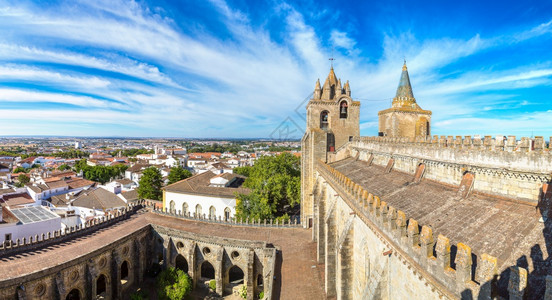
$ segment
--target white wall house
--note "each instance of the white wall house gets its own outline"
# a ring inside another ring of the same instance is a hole
[[[193,215],[195,214],[212,218],[213,214],[218,219],[227,220],[234,217],[235,211],[236,199],[232,197],[230,198],[217,197],[200,195],[187,194],[172,192],[166,192],[166,201],[167,205],[166,208],[177,212],[178,211]]]
[[[206,171],[168,186],[163,189],[164,195],[164,208],[176,212],[202,216],[224,220],[228,220],[234,217],[236,212],[235,210],[236,202],[235,193],[241,193],[248,194],[249,190],[241,187],[245,179],[243,176],[229,173],[217,174],[210,171]]]
[[[22,240],[24,238],[28,239],[31,236],[39,235],[62,229],[61,221],[61,217],[54,213],[44,206],[34,206],[32,207],[28,207],[13,209],[2,208],[3,221],[0,225],[0,243],[10,239],[14,244],[18,239]]]

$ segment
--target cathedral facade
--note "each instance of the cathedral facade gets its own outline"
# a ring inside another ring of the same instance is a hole
[[[324,284],[327,297],[344,299],[552,299],[552,220],[549,213],[552,200],[552,150],[543,137],[487,136],[430,136],[431,112],[420,108],[413,95],[406,63],[403,67],[398,89],[391,108],[379,112],[379,136],[362,138],[359,134],[359,102],[352,100],[348,83],[343,90],[332,68],[323,87],[317,82],[314,94],[307,107],[307,129],[302,141],[302,191],[301,214],[303,227],[312,228],[312,237],[317,245],[317,261],[324,266]],[[342,98],[346,106],[346,118],[341,118]]]

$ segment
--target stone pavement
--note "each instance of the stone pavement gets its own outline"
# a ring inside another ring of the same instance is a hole
[[[311,241],[311,230],[299,228],[263,228],[236,226],[198,222],[160,215],[149,212],[140,212],[128,219],[85,236],[56,245],[0,259],[0,281],[3,281],[62,265],[99,249],[153,223],[162,226],[200,234],[239,239],[265,241],[272,244],[281,250],[276,267],[281,269],[276,274],[276,281],[274,287],[274,299],[295,299],[300,300],[325,299],[323,280],[323,271],[324,265],[318,265],[315,260],[316,244]]]

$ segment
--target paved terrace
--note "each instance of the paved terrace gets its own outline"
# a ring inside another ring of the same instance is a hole
[[[53,246],[0,259],[0,281],[19,277],[53,267],[95,251],[130,234],[139,229],[154,223],[158,225],[199,234],[239,239],[265,241],[272,244],[281,249],[281,260],[277,260],[277,269],[281,261],[281,270],[276,272],[277,278],[274,290],[274,299],[324,299],[323,270],[325,266],[316,264],[315,256],[316,252],[315,243],[311,241],[311,230],[299,228],[262,228],[234,226],[190,221],[156,214],[149,212],[139,212],[128,219],[88,235]]]
[[[540,215],[535,207],[509,200],[472,193],[467,199],[460,199],[457,195],[458,188],[423,179],[419,184],[412,184],[415,175],[394,171],[385,174],[385,167],[371,164],[350,158],[329,164],[374,195],[378,196],[389,205],[405,212],[406,218],[413,218],[423,225],[431,226],[435,237],[440,234],[449,238],[452,245],[461,242],[471,247],[475,255],[487,253],[498,258],[499,273],[511,266],[516,265],[522,266],[535,275],[550,274],[552,268],[548,262],[552,244],[551,221],[544,224],[539,222]],[[538,277],[529,280],[541,281]],[[541,287],[542,282],[535,284]],[[474,259],[474,265],[478,261]]]

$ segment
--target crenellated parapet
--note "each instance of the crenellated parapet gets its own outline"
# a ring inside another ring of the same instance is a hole
[[[550,155],[550,142],[552,135],[548,140],[548,144],[543,136],[537,136],[533,138],[527,137],[515,138],[517,137],[512,135],[506,136],[497,136],[493,137],[489,135],[483,137],[477,136],[443,136],[434,135],[433,137],[429,136],[425,137],[408,138],[404,137],[353,137],[352,142],[361,145],[358,143],[375,143],[389,145],[397,145],[423,147],[427,149],[441,148],[442,149],[457,149],[483,151],[490,151],[498,153],[503,152],[536,153],[534,154]]]
[[[63,230],[59,230],[51,232],[43,233],[39,235],[29,236],[28,238],[18,239],[14,241],[5,241],[0,247],[0,257],[3,257],[19,253],[31,251],[36,249],[58,244],[70,240],[92,233],[121,221],[127,219],[137,211],[143,208],[145,203],[142,201],[137,203],[129,204],[123,209],[115,211],[114,214],[109,214],[100,218],[93,219],[84,224],[80,224],[75,226],[67,227]]]
[[[542,137],[529,138],[524,137],[519,140],[514,136],[502,137],[485,136],[484,138],[467,136],[434,136],[425,138],[357,137],[353,137],[351,142],[341,152],[361,160],[384,166],[389,164],[393,160],[392,169],[408,173],[414,173],[420,164],[424,165],[424,178],[433,180],[452,185],[458,185],[461,181],[466,172],[473,174],[474,178],[473,191],[521,200],[537,206],[542,190],[543,184],[550,182],[552,169],[552,153],[548,142]]]
[[[212,217],[206,214],[198,215],[195,213],[187,212],[183,213],[179,210],[172,211],[167,208],[163,209],[157,207],[152,203],[146,201],[145,204],[152,212],[162,215],[168,216],[199,222],[213,223],[231,225],[236,226],[259,227],[291,228],[297,228],[302,226],[297,219],[293,220],[266,219],[234,218],[224,219],[220,217]]]
[[[353,214],[359,217],[382,242],[390,248],[382,254],[393,256],[407,266],[414,276],[424,281],[431,291],[437,290],[439,295],[446,298],[456,298],[460,295],[470,294],[479,299],[491,299],[491,295],[496,295],[498,288],[496,282],[499,276],[498,259],[486,253],[472,253],[472,248],[463,242],[452,244],[450,239],[443,235],[434,233],[432,224],[421,224],[415,219],[410,217],[403,211],[382,200],[376,195],[360,186],[344,174],[322,161],[318,161],[315,168],[324,180],[351,209]],[[521,267],[514,267],[510,272],[508,291],[501,291],[509,294],[511,299],[522,299],[528,283],[527,278],[527,270]],[[546,295],[552,295],[552,285],[547,282]]]

